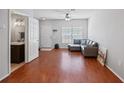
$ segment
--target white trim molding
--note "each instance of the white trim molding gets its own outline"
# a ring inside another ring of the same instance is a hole
[[[53,49],[51,48],[41,48],[40,51],[51,51]]]
[[[1,78],[0,77],[0,81],[1,81],[6,78],[11,74],[9,72],[8,74],[4,76]]]
[[[112,68],[107,65],[104,65],[114,74],[123,82],[124,82],[124,79],[117,74]]]

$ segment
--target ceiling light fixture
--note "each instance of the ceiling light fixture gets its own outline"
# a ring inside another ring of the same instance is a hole
[[[15,23],[13,24],[16,26],[24,26],[25,24],[23,19],[16,19]]]
[[[45,16],[44,18],[43,16],[42,20],[46,20]]]
[[[68,21],[72,20],[71,19],[71,14],[74,10],[75,12],[75,9],[67,9],[65,16],[65,20]]]
[[[70,21],[71,19],[71,17],[69,13],[66,13],[65,18],[66,21]]]

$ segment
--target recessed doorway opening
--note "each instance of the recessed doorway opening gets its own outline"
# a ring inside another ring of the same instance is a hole
[[[25,58],[26,52],[26,40],[27,24],[27,17],[16,13],[11,13],[10,18],[10,72],[12,72],[16,70],[25,64],[26,60],[26,56]]]

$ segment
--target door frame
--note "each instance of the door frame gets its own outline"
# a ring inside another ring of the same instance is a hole
[[[21,16],[27,17],[26,18],[27,21],[26,24],[25,39],[25,63],[29,62],[28,61],[28,18],[29,16],[25,14],[15,11],[14,11],[10,9],[9,12],[9,67],[8,65],[9,71],[9,75],[12,71],[11,70],[11,15],[12,13],[17,14]]]

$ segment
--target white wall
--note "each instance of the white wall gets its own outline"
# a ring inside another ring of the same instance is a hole
[[[9,20],[8,17],[8,10],[0,9],[0,80],[9,73],[9,58],[8,60],[9,56],[9,52],[8,47],[9,49],[9,44],[8,41],[9,39],[8,36],[9,38],[8,34],[9,36],[8,32],[9,34],[8,28],[9,30],[8,25]]]
[[[93,40],[98,42],[100,45],[100,47],[103,47],[108,49],[107,64],[110,68],[122,78],[124,79],[124,41],[123,43],[124,37],[124,10],[100,10],[102,11],[97,11],[89,20],[89,24],[88,37]]]
[[[59,19],[57,20],[50,20],[40,21],[40,38],[41,36],[40,41],[40,47],[42,48],[46,47],[44,48],[52,48],[54,45],[54,43],[59,43],[59,44],[61,48],[65,48],[67,45],[62,44],[61,37],[61,31],[62,27],[82,27],[85,35],[84,35],[85,37],[83,38],[87,38],[87,35],[88,31],[87,33],[88,27],[88,20],[86,19],[76,20],[72,20],[68,22],[64,20],[59,20]],[[53,34],[52,30],[54,29],[58,29],[56,30],[58,31]],[[53,39],[55,40],[52,40]]]
[[[9,73],[9,11],[6,9],[0,9],[0,80],[1,80],[6,77]],[[16,10],[11,10],[20,14],[24,14],[22,15],[33,17],[33,10],[29,9],[24,9],[18,10],[20,9],[14,9]]]

